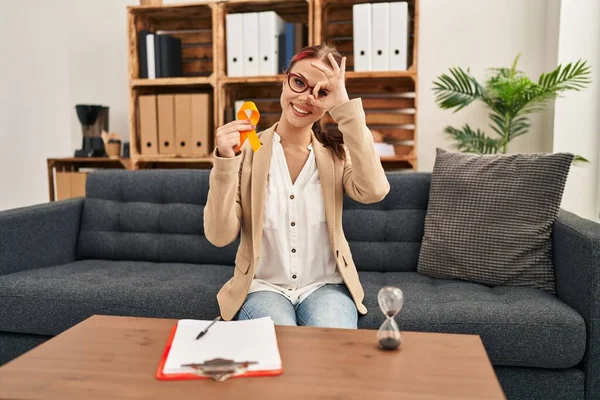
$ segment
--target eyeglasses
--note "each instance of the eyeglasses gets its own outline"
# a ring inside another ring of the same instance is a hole
[[[302,93],[308,90],[312,93],[314,89],[314,86],[310,86],[303,77],[295,73],[288,73],[287,76],[288,85],[293,92],[298,93]],[[328,95],[328,91],[323,89],[319,90],[317,98],[321,99]]]

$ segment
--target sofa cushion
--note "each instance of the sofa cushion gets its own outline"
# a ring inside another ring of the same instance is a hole
[[[377,293],[383,285],[397,286],[403,290],[405,300],[403,308],[396,318],[401,330],[412,331],[459,333],[480,335],[493,365],[553,368],[566,368],[576,366],[582,359],[586,344],[586,327],[583,319],[578,313],[551,294],[539,289],[516,287],[500,287],[492,288],[478,284],[455,280],[434,279],[412,272],[389,273],[359,272],[365,291],[365,304],[369,313],[359,320],[359,328],[377,329],[385,319],[377,304]]]
[[[0,331],[48,335],[55,335],[95,314],[171,318],[214,319],[219,313],[216,295],[221,286],[233,275],[233,267],[220,265],[207,265],[90,260],[0,276]]]
[[[557,218],[563,192],[573,155],[568,153],[544,154],[480,155],[448,152],[438,148],[432,177],[430,195],[417,271],[434,278],[461,279],[492,286],[526,286],[555,292],[551,242],[552,227]]]
[[[222,248],[215,247],[204,237],[203,212],[207,197],[209,170],[160,170],[138,171],[107,171],[93,172],[86,182],[86,196],[81,219],[81,227],[78,245],[78,259],[130,260],[138,261],[234,265],[235,254],[239,244],[239,238],[229,245]]]
[[[387,177],[390,184],[390,192],[382,201],[370,204],[362,204],[345,196],[342,219],[345,236],[349,243],[353,258],[359,270],[364,271],[391,272],[416,271],[423,232],[428,199],[431,175],[427,173],[408,173],[396,171],[387,173]]]

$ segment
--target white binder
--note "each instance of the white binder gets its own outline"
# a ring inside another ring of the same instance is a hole
[[[408,15],[408,2],[395,2],[390,4],[390,38],[389,61],[390,59],[389,69],[395,71],[407,69],[408,59],[409,18]]]
[[[243,48],[243,18],[241,13],[226,14],[226,34],[227,56],[227,76],[234,77],[244,76],[243,61],[244,55]]]
[[[242,40],[244,48],[244,76],[255,76],[259,75],[259,64],[258,60],[259,54],[259,23],[258,12],[252,12],[250,13],[243,13],[243,40]]]
[[[372,8],[372,71],[385,71],[389,70],[389,51],[390,33],[389,24],[390,20],[389,11],[389,3],[373,3]]]
[[[372,17],[371,13],[372,9],[371,4],[367,3],[353,5],[353,25],[354,57],[354,71],[370,71],[371,67],[372,25],[371,27]]]
[[[259,24],[260,28],[259,33],[259,75],[277,75],[280,69],[279,36],[285,34],[285,22],[275,11],[259,12]]]
[[[148,79],[156,79],[156,73],[155,64],[156,66],[155,57],[155,49],[154,42],[155,44],[154,34],[147,34],[146,37],[146,55],[147,61]]]

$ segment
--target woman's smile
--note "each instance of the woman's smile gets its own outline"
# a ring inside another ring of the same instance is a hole
[[[293,111],[296,116],[301,118],[310,115],[311,113],[310,111],[298,105],[291,103],[290,103]]]

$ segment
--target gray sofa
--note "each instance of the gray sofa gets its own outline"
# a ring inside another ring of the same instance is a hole
[[[237,241],[223,248],[212,246],[203,235],[203,211],[208,189],[208,170],[152,170],[148,171],[105,171],[93,173],[87,180],[87,197],[0,212],[0,365],[94,314],[180,318],[212,319],[219,314],[215,294],[232,274]],[[346,197],[343,223],[366,294],[365,304],[370,312],[359,319],[359,328],[378,329],[384,318],[377,305],[377,292],[384,285],[396,285],[405,292],[405,305],[397,319],[402,330],[477,334],[481,337],[508,399],[546,400],[555,399],[600,399],[600,225],[563,211],[553,229],[554,256],[557,296],[535,289],[512,287],[489,287],[461,281],[431,279],[416,272],[428,201],[431,174],[389,172],[391,191],[383,201],[370,205],[359,204]]]

